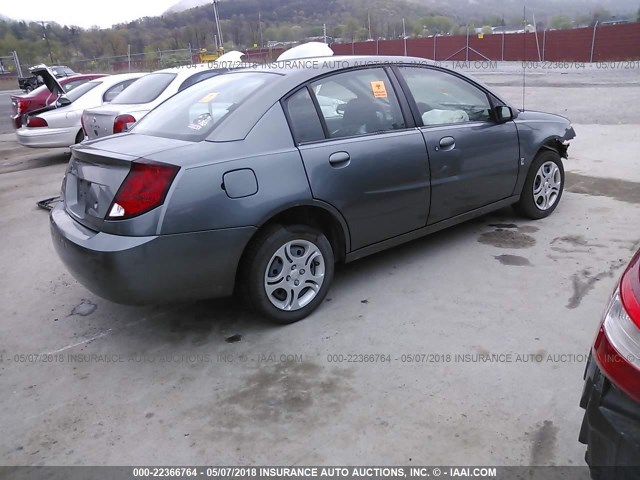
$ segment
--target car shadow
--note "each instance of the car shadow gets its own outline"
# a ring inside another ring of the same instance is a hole
[[[124,333],[132,339],[140,335],[144,340],[144,349],[150,351],[167,347],[176,350],[182,349],[191,350],[199,347],[216,351],[226,344],[240,342],[245,336],[256,337],[274,332],[278,337],[290,328],[302,328],[323,329],[322,324],[326,321],[330,322],[336,307],[320,308],[310,318],[292,326],[278,325],[250,310],[239,295],[226,298],[144,307],[132,307],[112,304],[108,302],[102,303],[98,329],[112,328],[114,333]],[[442,255],[442,249],[453,243],[466,241],[470,236],[477,236],[493,224],[525,224],[523,219],[507,208],[359,260],[350,264],[341,264],[337,266],[334,282],[328,298],[348,294],[351,285],[360,284],[396,266],[416,261],[425,262],[433,255]]]

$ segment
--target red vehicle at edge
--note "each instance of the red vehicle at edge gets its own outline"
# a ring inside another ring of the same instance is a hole
[[[22,119],[24,115],[32,111],[42,108],[51,104],[57,99],[57,95],[53,94],[46,85],[42,85],[28,94],[22,95],[11,95],[11,101],[13,110],[11,120],[14,128],[19,129],[22,125]],[[58,81],[66,93],[88,81],[105,76],[107,74],[79,74],[74,76],[59,78]]]

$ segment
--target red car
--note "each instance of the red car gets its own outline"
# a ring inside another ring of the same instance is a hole
[[[88,81],[105,76],[107,74],[79,74],[74,76],[59,78],[58,81],[63,88],[65,92],[53,92],[45,85],[40,86],[28,94],[24,95],[12,95],[11,99],[13,111],[12,116],[12,123],[15,129],[19,129],[22,125],[22,119],[25,114],[52,104],[57,99],[60,94],[68,92]]]
[[[585,374],[585,384],[580,404],[585,410],[579,441],[587,445],[586,460],[591,468],[592,478],[602,480],[640,480],[640,251],[638,251],[620,280],[605,311]]]

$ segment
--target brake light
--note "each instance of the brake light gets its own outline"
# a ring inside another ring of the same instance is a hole
[[[35,116],[37,117],[29,117],[27,121],[27,127],[35,128],[44,127],[48,127],[48,124],[45,119]]]
[[[19,99],[17,106],[17,114],[19,115],[26,111],[30,102],[29,100],[23,99]]]
[[[124,132],[128,131],[131,127],[136,121],[136,120],[132,115],[128,114],[122,114],[124,115],[119,115],[115,118],[113,128],[113,133],[115,134]]]
[[[81,116],[81,126],[84,137],[86,137],[88,136],[87,133],[85,126],[85,122],[84,121],[85,116],[83,113]]]
[[[596,359],[602,371],[615,385],[640,403],[640,252],[638,252],[625,272],[608,306],[594,345]]]
[[[176,165],[134,162],[127,176],[116,194],[106,219],[111,220],[121,220],[131,218],[147,212],[163,204],[167,193],[179,169]]]

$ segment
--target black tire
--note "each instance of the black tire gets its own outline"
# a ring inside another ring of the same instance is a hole
[[[279,324],[288,324],[296,322],[308,316],[321,304],[329,289],[333,278],[335,263],[333,249],[327,237],[320,231],[304,225],[284,225],[274,224],[266,227],[256,235],[248,247],[243,257],[239,278],[238,293],[245,298],[254,311]],[[322,256],[324,267],[324,274],[323,281],[315,296],[309,303],[296,310],[284,310],[274,305],[267,294],[265,283],[265,277],[268,265],[278,250],[286,244],[296,240],[308,241],[315,245]]]
[[[81,143],[84,139],[84,134],[83,130],[80,130],[76,136],[75,140],[75,144],[77,144]]]
[[[554,151],[548,150],[542,150],[536,157],[530,167],[521,195],[519,202],[514,205],[515,210],[522,215],[531,219],[541,219],[547,217],[553,213],[560,202],[563,193],[565,182],[565,174],[562,160],[559,154]],[[558,167],[560,175],[560,186],[559,191],[553,205],[545,209],[541,208],[536,202],[533,189],[537,174],[542,165],[552,161]]]

